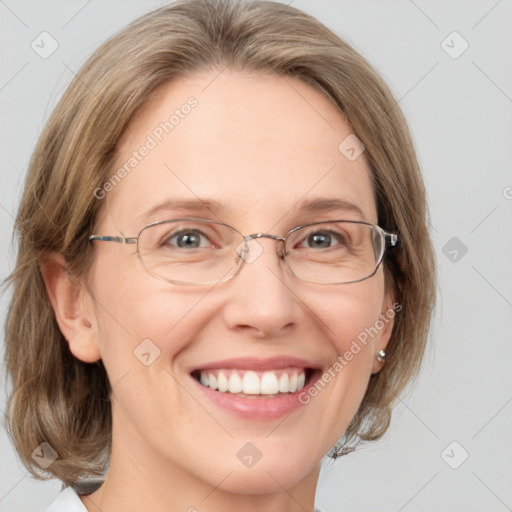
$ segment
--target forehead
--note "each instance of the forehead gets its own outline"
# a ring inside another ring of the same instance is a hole
[[[221,73],[203,73],[176,80],[161,87],[137,114],[120,141],[112,174],[124,169],[123,178],[107,195],[110,210],[119,224],[127,229],[141,228],[145,223],[188,212],[184,208],[173,209],[169,205],[148,215],[148,211],[170,198],[186,203],[211,200],[210,215],[241,228],[254,222],[261,227],[287,216],[291,221],[301,203],[322,199],[338,199],[360,208],[364,220],[376,222],[376,208],[368,169],[364,154],[351,162],[338,147],[352,132],[340,111],[325,94],[296,78],[225,70]],[[351,218],[357,213],[352,209]]]

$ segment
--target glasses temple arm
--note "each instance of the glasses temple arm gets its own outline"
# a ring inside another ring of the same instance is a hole
[[[127,244],[136,244],[137,242],[137,238],[115,237],[117,236],[103,236],[91,235],[89,238],[89,243],[92,243],[94,240],[99,241],[108,241]]]

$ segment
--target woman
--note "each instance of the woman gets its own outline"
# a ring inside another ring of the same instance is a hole
[[[19,239],[18,262],[9,280],[13,290],[6,329],[6,363],[13,385],[7,419],[10,433],[21,458],[35,476],[60,478],[66,487],[50,510],[105,511],[129,510],[312,510],[322,457],[345,455],[361,441],[378,440],[388,428],[393,401],[419,369],[434,300],[435,281],[433,255],[427,228],[424,187],[406,124],[390,91],[362,57],[317,21],[295,8],[272,2],[185,0],[174,2],[135,21],[99,48],[77,75],[53,113],[33,154],[16,223]]]

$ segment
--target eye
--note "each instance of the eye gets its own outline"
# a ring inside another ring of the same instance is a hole
[[[338,232],[331,230],[320,230],[309,233],[299,246],[308,248],[319,249],[330,248],[334,246],[337,246],[341,247],[346,246],[347,242],[346,237],[342,232]]]
[[[164,238],[161,245],[171,246],[181,248],[186,248],[193,249],[205,247],[211,247],[214,245],[204,233],[197,229],[187,229],[185,230],[181,230]]]

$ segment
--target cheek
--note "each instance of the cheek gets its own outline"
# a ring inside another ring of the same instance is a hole
[[[339,435],[344,431],[363,398],[372,370],[373,361],[376,351],[374,345],[383,329],[376,329],[383,306],[384,289],[382,280],[376,279],[353,284],[318,298],[310,303],[318,305],[314,311],[323,326],[324,337],[322,341],[324,353],[329,353],[330,364],[323,373],[317,390],[329,404],[332,431]],[[324,387],[330,389],[324,396],[323,391]],[[329,437],[327,430],[325,435]]]
[[[369,349],[372,341],[376,337],[375,326],[382,311],[384,294],[383,279],[370,279],[359,283],[353,283],[330,293],[325,293],[313,299],[311,304],[317,304],[315,311],[320,319],[324,323],[328,341],[335,348],[338,356],[352,349],[355,343],[360,346],[360,352]],[[356,347],[353,351],[358,351]]]
[[[140,359],[140,352],[145,353],[149,351],[152,359],[163,355],[167,361],[174,357],[187,345],[191,329],[197,322],[197,313],[201,308],[196,308],[197,298],[181,293],[178,298],[174,292],[154,290],[150,293],[142,293],[136,289],[132,289],[129,293],[119,295],[109,308],[108,312],[103,311],[100,316],[102,329],[100,335],[105,363],[115,367],[121,366],[129,368],[133,365],[134,357]]]
[[[147,278],[144,283],[132,280],[129,286],[125,286],[112,293],[105,286],[104,291],[108,296],[108,312],[101,306],[99,312],[101,328],[100,341],[102,345],[102,357],[112,388],[112,397],[123,424],[127,421],[140,432],[144,432],[145,428],[161,424],[164,418],[174,417],[173,422],[165,427],[169,436],[175,436],[178,431],[187,431],[190,425],[185,415],[175,417],[172,411],[187,410],[182,400],[187,397],[180,393],[180,385],[173,377],[172,361],[189,345],[192,335],[200,331],[202,324],[197,294],[169,291],[167,284],[156,281],[149,287]],[[166,396],[167,404],[158,398]]]
[[[96,270],[92,285],[95,292],[94,304],[98,328],[97,336],[103,359],[111,382],[115,383],[129,371],[138,370],[148,361],[168,360],[180,351],[186,343],[186,331],[190,332],[191,325],[196,315],[198,296],[191,291],[181,289],[171,290],[167,283],[148,275],[143,268],[122,254],[118,254],[114,266],[112,258],[102,257],[102,266]]]

